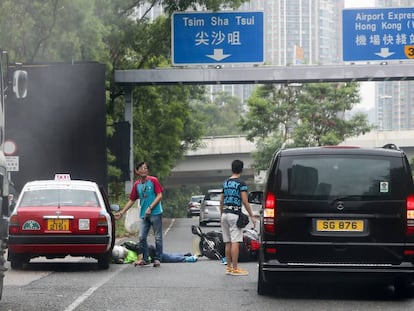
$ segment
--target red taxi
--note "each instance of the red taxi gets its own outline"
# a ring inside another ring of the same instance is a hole
[[[111,255],[115,240],[115,221],[112,211],[119,209],[119,205],[110,205],[105,192],[95,182],[78,180],[72,180],[66,175],[57,175],[54,180],[33,181],[26,184],[23,188],[10,217],[9,225],[8,258],[13,269],[20,269],[33,258],[43,256],[48,259],[61,258],[68,256],[77,256],[96,258],[100,269],[107,269],[111,260]]]

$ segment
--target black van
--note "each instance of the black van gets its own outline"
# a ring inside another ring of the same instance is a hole
[[[332,279],[355,282],[366,281],[377,283],[393,284],[397,295],[404,296],[411,295],[414,266],[414,189],[410,167],[406,155],[394,145],[388,145],[381,148],[366,149],[355,147],[343,147],[339,146],[289,149],[281,150],[275,153],[269,168],[265,189],[261,217],[258,294],[268,294],[273,292],[276,285],[291,282],[328,281]]]

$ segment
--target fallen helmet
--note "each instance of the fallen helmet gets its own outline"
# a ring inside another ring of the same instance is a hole
[[[115,245],[113,248],[112,253],[112,257],[115,261],[122,260],[125,258],[128,252],[128,250],[124,247],[119,245]]]

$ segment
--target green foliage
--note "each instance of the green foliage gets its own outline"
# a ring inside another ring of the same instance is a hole
[[[194,102],[192,106],[195,111],[197,117],[203,125],[202,132],[204,136],[238,135],[242,133],[238,125],[238,120],[242,112],[242,104],[239,98],[231,96],[227,93],[223,92],[216,95],[214,101],[211,102],[204,98]]]
[[[165,0],[161,1],[129,0],[1,0],[0,9],[4,18],[0,19],[0,47],[9,52],[11,62],[31,63],[36,62],[73,62],[96,61],[106,65],[107,110],[107,131],[109,136],[113,133],[112,123],[124,120],[124,87],[114,84],[114,70],[155,68],[170,66],[171,18],[172,13],[189,9],[206,10],[217,10],[221,7],[236,8],[245,0]],[[184,151],[198,147],[203,133],[203,126],[198,116],[193,116],[194,110],[189,106],[190,101],[197,100],[204,91],[204,87],[198,86],[138,87],[133,89],[134,161],[146,160],[152,164],[152,173],[161,179],[169,175],[177,160],[182,158]],[[114,158],[108,149],[108,173],[111,179],[121,176],[119,169],[113,166]],[[150,9],[157,4],[163,5],[166,15],[154,19],[150,18]],[[145,5],[142,15],[137,15],[135,7]],[[116,183],[110,186],[111,191],[119,192],[120,186]]]
[[[295,146],[299,147],[327,145],[335,145],[341,142],[346,138],[368,132],[372,129],[367,120],[367,116],[360,113],[355,115],[350,119],[345,118],[346,112],[351,110],[354,104],[359,102],[358,83],[311,83],[302,85],[287,86],[281,85],[266,85],[259,87],[248,101],[249,111],[246,116],[240,119],[240,126],[247,134],[248,139],[257,141],[258,152],[253,155],[258,169],[265,169],[267,164],[265,160],[270,158],[271,152],[283,146]]]
[[[187,187],[167,189],[165,191],[163,194],[163,199],[162,203],[164,212],[163,213],[164,217],[171,218],[179,218],[186,217],[187,213],[187,205],[190,200],[192,195],[197,195],[202,193],[198,185],[193,187]]]
[[[254,160],[254,167],[256,172],[262,170],[267,170],[269,166],[269,162],[276,150],[280,148],[283,144],[282,137],[277,134],[265,138],[259,139],[256,144],[257,150],[251,154]]]
[[[295,127],[295,131],[293,136],[295,143],[300,146],[309,146],[334,145],[342,142],[345,138],[349,137],[370,131],[372,127],[368,125],[366,115],[358,114],[349,120],[345,120],[345,112],[351,110],[355,103],[359,102],[358,87],[358,83],[337,83],[333,84],[323,83],[316,84],[312,83],[304,85],[303,90],[300,94],[298,101],[298,117],[301,122]]]
[[[47,0],[43,1],[21,0],[17,1],[9,0],[0,1],[0,10],[5,18],[0,19],[1,33],[0,37],[1,47],[8,50],[13,60],[27,62],[38,62],[92,60],[101,61],[106,54],[105,37],[109,32],[109,28],[94,12],[96,1],[74,0]]]
[[[257,88],[248,101],[249,110],[246,116],[241,118],[239,123],[243,131],[247,131],[247,137],[250,141],[256,138],[265,138],[277,132],[282,136],[284,141],[288,140],[288,136],[295,124],[298,112],[296,103],[300,89],[297,87],[285,87],[278,85],[268,84]]]
[[[154,87],[153,86],[136,88],[135,96],[137,105],[134,108],[134,158],[135,162],[146,161],[150,163],[151,167],[151,173],[156,175],[161,179],[167,176],[178,159],[180,159],[185,151],[192,148],[192,144],[196,141],[195,138],[201,137],[201,129],[197,127],[198,121],[191,117],[188,100],[191,94],[191,87],[172,86],[166,87]]]
[[[409,161],[409,163],[413,177],[414,177],[414,157],[412,157]]]
[[[166,11],[171,14],[175,11],[183,11],[187,9],[196,10],[200,7],[205,10],[217,11],[221,8],[230,8],[235,9],[239,7],[243,3],[250,0],[200,0],[196,1],[192,0],[164,0],[163,2],[165,6]]]

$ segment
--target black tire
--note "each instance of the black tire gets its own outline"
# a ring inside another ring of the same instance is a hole
[[[258,295],[266,296],[272,294],[276,294],[277,286],[276,284],[266,282],[263,278],[263,274],[262,267],[259,262],[258,269],[258,276],[257,291]]]
[[[212,249],[204,239],[201,239],[200,242],[199,246],[200,248],[201,254],[206,257],[213,260],[218,260],[220,255],[218,255],[218,251],[216,249]]]
[[[262,273],[260,266],[259,265],[258,274],[258,278],[257,291],[258,295],[268,295],[268,284],[263,280]]]
[[[204,221],[200,221],[199,224],[200,227],[204,227],[208,224]]]
[[[396,298],[412,298],[414,295],[414,288],[412,280],[403,278],[396,280],[394,284],[394,294]]]
[[[208,239],[214,242],[214,245],[215,253],[218,253],[220,258],[225,256],[225,245],[223,241],[222,232],[218,231],[209,231],[211,232],[207,232],[206,235]],[[217,255],[216,258],[217,260]]]
[[[24,265],[25,264],[29,262],[29,260],[23,257],[19,256],[15,256],[11,259],[10,264],[12,269],[17,270],[22,270]]]
[[[99,269],[104,270],[110,269],[109,268],[109,267],[111,260],[111,253],[105,253],[104,255],[98,258],[98,265]]]
[[[3,288],[4,280],[4,272],[1,276],[0,274],[0,301],[2,297]]]

